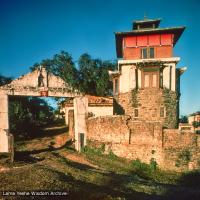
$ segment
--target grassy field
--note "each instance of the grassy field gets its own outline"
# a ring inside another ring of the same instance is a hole
[[[199,171],[184,173],[164,172],[154,167],[156,165],[148,165],[144,164],[139,161],[132,161],[116,157],[112,152],[108,155],[103,155],[103,147],[98,149],[94,149],[90,147],[86,147],[80,154],[73,150],[73,144],[66,140],[67,131],[66,127],[53,127],[43,130],[42,134],[36,138],[28,140],[17,141],[15,145],[15,161],[12,165],[9,161],[1,155],[0,164],[0,191],[63,191],[69,194],[63,198],[64,199],[88,199],[123,200],[127,199],[134,200],[152,200],[167,199],[172,200],[177,199],[186,200],[200,200],[200,175]],[[50,196],[3,196],[2,192],[0,199],[50,199]],[[53,196],[52,199],[62,199],[60,196]]]

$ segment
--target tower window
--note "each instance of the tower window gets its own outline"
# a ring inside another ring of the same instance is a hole
[[[139,114],[138,112],[138,108],[135,108],[134,111],[134,117],[137,118],[138,118]]]
[[[148,58],[147,57],[147,48],[143,48],[142,50],[141,48],[141,57],[144,59]]]
[[[164,118],[165,116],[165,107],[163,106],[161,107],[160,108],[160,117]]]
[[[154,48],[150,47],[152,48],[149,48],[149,56],[150,58],[154,58]]]
[[[141,58],[143,59],[152,58],[156,57],[154,55],[154,48],[153,47],[150,47],[146,48],[142,48],[141,51]]]

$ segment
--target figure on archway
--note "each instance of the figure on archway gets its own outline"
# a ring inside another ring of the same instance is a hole
[[[41,72],[41,70],[38,78],[38,87],[44,87],[44,77]]]

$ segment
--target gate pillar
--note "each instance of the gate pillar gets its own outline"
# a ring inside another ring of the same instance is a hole
[[[74,111],[75,129],[75,148],[77,151],[81,151],[81,148],[85,146],[86,144],[87,129],[86,125],[86,121],[88,109],[88,99],[85,97],[75,97],[74,100]]]
[[[9,152],[9,127],[8,106],[8,95],[4,94],[1,94],[0,97],[0,152],[7,153]]]

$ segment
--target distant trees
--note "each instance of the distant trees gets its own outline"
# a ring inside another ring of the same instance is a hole
[[[32,70],[36,69],[40,65],[44,65],[48,71],[49,71],[60,77],[64,80],[73,88],[78,90],[83,93],[100,96],[107,96],[112,94],[112,84],[109,79],[108,70],[112,70],[116,68],[116,62],[104,61],[100,59],[94,59],[89,55],[85,53],[81,55],[77,63],[77,67],[70,54],[62,50],[59,54],[54,55],[52,59],[44,59],[41,63],[37,63],[30,69]]]
[[[200,122],[196,121],[195,120],[192,124],[194,128],[196,128],[200,127]]]
[[[10,83],[12,80],[12,78],[11,77],[7,77],[0,75],[0,86]]]
[[[188,117],[186,115],[182,115],[179,121],[181,123],[188,123]]]
[[[37,135],[39,130],[39,126],[43,126],[53,122],[54,118],[53,112],[53,108],[52,107],[48,105],[46,101],[37,97],[21,97],[11,96],[9,100],[9,115],[10,127],[10,131],[16,135],[30,136]]]

